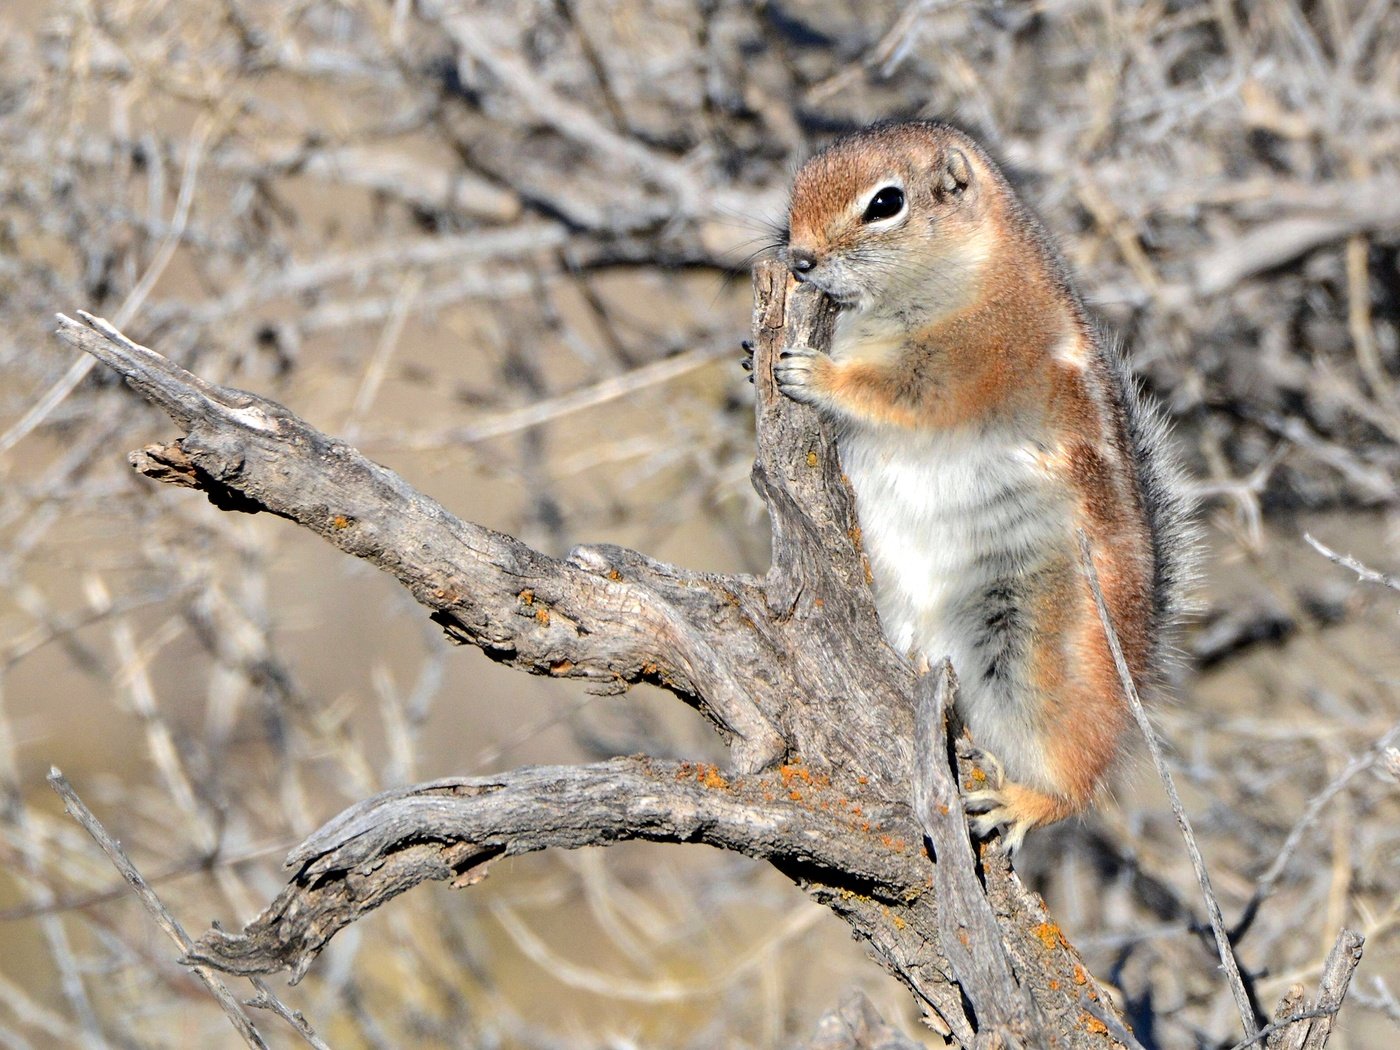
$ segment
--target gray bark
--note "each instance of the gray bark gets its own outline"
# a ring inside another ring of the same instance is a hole
[[[586,679],[609,692],[649,680],[699,708],[732,745],[732,769],[635,757],[580,767],[519,769],[496,777],[450,779],[385,793],[349,809],[291,853],[289,885],[240,933],[211,930],[189,951],[189,960],[240,974],[289,970],[299,978],[337,930],[425,879],[475,882],[494,858],[553,847],[575,848],[627,839],[704,843],[765,859],[845,920],[878,960],[909,987],[933,1022],[965,1046],[1095,1047],[1136,1044],[1106,994],[1035,895],[1023,886],[996,845],[970,844],[950,762],[944,714],[956,684],[945,667],[922,681],[885,643],[877,620],[851,496],[830,433],[812,410],[781,397],[772,381],[770,363],[785,344],[828,345],[834,308],[813,289],[793,286],[781,266],[763,262],[756,268],[754,325],[758,452],[752,477],[772,520],[773,564],[765,577],[694,573],[615,546],[578,547],[565,561],[549,557],[508,536],[458,519],[394,474],[264,398],[210,385],[96,320],[60,318],[60,336],[114,368],[185,431],[180,440],[132,454],[133,466],[154,479],[201,489],[221,508],[282,515],[394,575],[456,640],[531,674]]]

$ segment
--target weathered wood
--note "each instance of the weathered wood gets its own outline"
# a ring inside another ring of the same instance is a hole
[[[278,513],[395,575],[455,638],[532,674],[585,678],[603,690],[652,681],[703,710],[732,744],[734,771],[636,758],[577,768],[519,770],[498,777],[441,781],[375,797],[334,820],[291,854],[292,877],[283,894],[241,932],[209,932],[189,955],[235,972],[304,971],[335,931],[422,880],[474,881],[494,856],[636,838],[703,842],[765,859],[839,915],[960,1044],[1071,1047],[1134,1045],[1107,997],[1035,895],[1020,884],[1001,849],[985,843],[975,858],[957,800],[940,718],[927,711],[916,729],[918,682],[913,669],[884,642],[874,607],[852,499],[830,434],[813,412],[780,396],[771,379],[771,362],[785,344],[829,345],[832,305],[814,289],[796,286],[775,262],[755,269],[755,359],[758,447],[753,481],[768,507],[773,531],[773,566],[764,578],[693,573],[614,546],[581,547],[564,560],[547,557],[511,537],[459,520],[394,474],[267,400],[207,384],[95,319],[60,319],[60,335],[115,368],[186,431],[178,443],[137,453],[136,468],[161,481],[200,488],[222,507]],[[936,876],[924,843],[960,862]]]
[[[902,807],[846,801],[835,785],[801,780],[790,766],[758,776],[728,776],[712,765],[637,757],[581,766],[524,768],[492,777],[444,779],[381,793],[344,812],[295,849],[286,861],[296,872],[290,885],[258,919],[238,935],[214,931],[189,952],[188,959],[237,973],[265,973],[289,968],[297,980],[334,932],[417,883],[433,878],[465,885],[479,880],[492,860],[554,847],[579,848],[635,839],[662,842],[698,842],[772,861],[802,878],[862,887],[872,898],[894,907],[923,890],[928,871],[916,851],[885,848],[880,839],[915,833]],[[801,782],[807,791],[806,804],[794,804],[792,784]]]
[[[340,549],[392,573],[458,642],[477,645],[493,659],[540,675],[586,679],[605,692],[647,679],[700,706],[735,745],[737,762],[746,769],[759,769],[779,756],[782,743],[763,711],[777,712],[781,699],[737,676],[736,670],[767,660],[759,637],[744,627],[737,591],[753,592],[751,602],[761,601],[753,582],[695,574],[613,547],[578,549],[567,561],[551,558],[507,535],[462,520],[347,444],[325,435],[269,399],[207,383],[155,352],[133,343],[100,320],[81,314],[86,324],[60,316],[59,335],[123,374],[131,386],[168,412],[186,435],[170,446],[149,446],[132,457],[134,467],[156,479],[202,489],[222,509],[275,513],[312,530]],[[731,659],[747,648],[743,662]]]
[[[961,986],[1000,990],[999,994],[979,997],[976,1020],[979,1030],[998,1033],[1008,1046],[1026,1045],[1042,1027],[1034,1001],[1027,988],[1018,983],[994,913],[979,879],[954,770],[948,753],[949,721],[958,686],[952,664],[945,658],[935,670],[919,679],[916,725],[919,758],[914,783],[915,809],[932,852],[940,940],[954,975]]]
[[[1305,991],[1301,985],[1292,985],[1278,1004],[1265,1046],[1269,1050],[1322,1050],[1329,1038],[1352,976],[1361,960],[1365,939],[1360,933],[1343,927],[1324,963],[1317,996],[1311,1005],[1305,1003]]]

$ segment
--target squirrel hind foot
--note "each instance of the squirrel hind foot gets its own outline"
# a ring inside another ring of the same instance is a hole
[[[1000,764],[992,755],[979,750],[976,759],[978,766],[975,772],[982,772],[981,765],[990,767],[991,775],[987,776],[984,787],[965,785],[964,808],[970,816],[970,825],[976,837],[985,838],[998,828],[1002,828],[1003,843],[1008,855],[1019,851],[1029,830],[1056,822],[1080,809],[1071,799],[1047,794],[1025,785],[1006,780]]]

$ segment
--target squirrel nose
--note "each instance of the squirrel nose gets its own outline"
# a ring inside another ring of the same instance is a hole
[[[787,253],[787,262],[790,269],[799,279],[816,266],[817,261],[815,255],[808,251],[800,249],[789,249]]]

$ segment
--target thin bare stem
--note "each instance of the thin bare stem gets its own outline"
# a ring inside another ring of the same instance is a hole
[[[127,856],[121,846],[109,833],[81,799],[57,767],[50,770],[47,780],[64,802],[66,810],[94,839],[134,891],[148,912],[185,955],[193,943],[177,920],[170,913]],[[209,966],[193,965],[191,969],[214,997],[234,1028],[246,1044],[259,1050],[267,1050],[267,1044],[230,990]]]
[[[1088,535],[1081,529],[1079,535],[1082,565],[1094,596],[1099,615],[1127,701],[1142,733],[1158,773],[1166,790],[1200,886],[1224,971],[1239,1012],[1246,1039],[1257,1037],[1258,1027],[1254,1009],[1244,983],[1192,826],[1182,804],[1156,734],[1139,697],[1102,593]]]
[[[1317,540],[1310,533],[1303,533],[1304,540],[1317,551],[1333,563],[1348,569],[1355,573],[1361,581],[1380,585],[1400,592],[1400,579],[1390,574],[1373,570],[1352,556],[1339,553]]]

